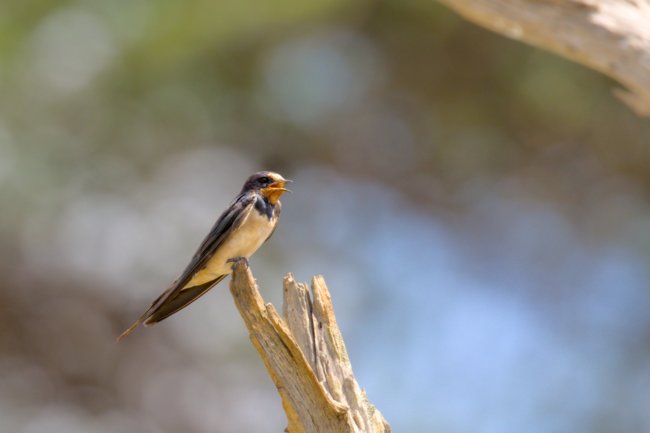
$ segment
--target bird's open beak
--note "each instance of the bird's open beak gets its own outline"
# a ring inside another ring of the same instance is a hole
[[[268,186],[272,189],[277,190],[285,192],[291,192],[290,190],[285,188],[286,183],[289,183],[293,181],[288,179],[282,179],[284,180],[274,182]]]

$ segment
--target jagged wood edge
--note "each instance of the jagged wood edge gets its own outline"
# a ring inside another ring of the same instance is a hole
[[[390,433],[390,428],[379,411],[370,403],[354,378],[342,337],[336,322],[330,296],[322,277],[315,277],[312,286],[313,302],[306,284],[296,282],[290,274],[284,280],[284,306],[285,318],[280,317],[273,305],[264,303],[252,274],[244,262],[238,262],[233,267],[233,275],[230,285],[231,294],[249,332],[250,338],[261,357],[280,395],[288,421],[287,432],[292,433]]]

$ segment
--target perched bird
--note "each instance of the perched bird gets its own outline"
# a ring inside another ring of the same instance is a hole
[[[238,259],[248,259],[273,233],[279,220],[281,205],[279,199],[284,192],[288,191],[285,187],[286,183],[291,181],[283,178],[280,174],[268,171],[263,171],[254,174],[247,179],[240,193],[218,219],[180,276],[152,304],[136,321],[117,338],[117,342],[128,335],[141,323],[147,326],[159,322],[187,306],[202,295],[232,272],[231,261]]]

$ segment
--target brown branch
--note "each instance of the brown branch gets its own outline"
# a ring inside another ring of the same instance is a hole
[[[439,0],[472,22],[507,36],[555,53],[607,75],[622,84],[627,90],[617,89],[615,93],[639,115],[650,117],[650,2],[646,0]]]
[[[251,341],[259,353],[281,397],[283,406],[288,419],[287,432],[292,433],[390,433],[390,428],[379,411],[368,401],[364,391],[360,388],[354,377],[341,334],[336,322],[329,292],[322,277],[313,277],[311,292],[305,283],[297,283],[290,274],[284,278],[284,299],[283,318],[279,315],[273,305],[265,303],[258,290],[254,277],[244,262],[235,263],[230,289],[238,309],[248,329]]]

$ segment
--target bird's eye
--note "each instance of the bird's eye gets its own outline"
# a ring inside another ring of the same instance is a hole
[[[259,182],[262,184],[266,184],[270,183],[270,179],[267,177],[263,177],[259,179]]]

